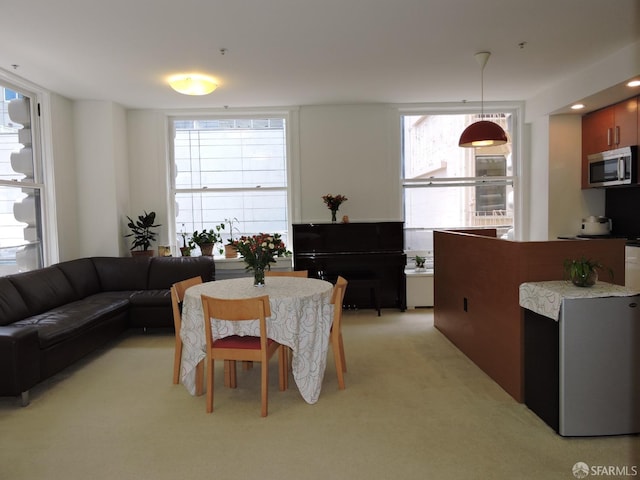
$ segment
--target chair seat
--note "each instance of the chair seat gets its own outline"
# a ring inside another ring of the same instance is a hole
[[[260,337],[232,335],[224,338],[218,339],[213,342],[213,348],[222,348],[245,349],[254,349],[258,350],[261,348],[260,343]],[[275,342],[271,339],[267,339],[267,344],[270,345]]]

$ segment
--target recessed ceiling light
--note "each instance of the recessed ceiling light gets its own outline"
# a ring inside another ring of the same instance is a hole
[[[182,94],[189,95],[207,95],[214,91],[218,86],[213,78],[202,74],[189,73],[171,76],[168,81],[171,87],[176,91]]]
[[[627,83],[628,88],[629,87],[636,87],[640,86],[640,80],[633,80]]]
[[[579,110],[585,108],[585,105],[580,103],[577,103],[573,105],[572,104],[571,109],[575,110]]]

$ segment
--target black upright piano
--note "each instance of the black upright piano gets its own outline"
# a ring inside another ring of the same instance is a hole
[[[403,222],[377,222],[359,223],[301,224],[293,224],[293,240],[294,270],[308,270],[310,277],[325,279],[333,283],[339,274],[349,281],[344,302],[345,306],[356,308],[377,308],[380,314],[380,308],[398,308],[403,312],[406,308],[406,279],[404,271],[407,256],[404,252],[404,239]]]

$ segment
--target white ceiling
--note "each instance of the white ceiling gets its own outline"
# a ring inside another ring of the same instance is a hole
[[[0,68],[72,99],[111,100],[130,108],[252,107],[374,102],[393,103],[480,101],[480,68],[473,55],[482,49],[493,52],[484,72],[484,101],[525,100],[640,39],[640,0],[192,0],[15,0],[0,9]],[[187,71],[211,74],[221,86],[206,97],[187,97],[172,91],[165,82],[169,75]]]

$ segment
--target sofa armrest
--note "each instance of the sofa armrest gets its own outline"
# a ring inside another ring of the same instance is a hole
[[[0,331],[0,396],[15,396],[23,394],[40,381],[40,350],[37,330],[32,327],[23,327],[1,326]]]

